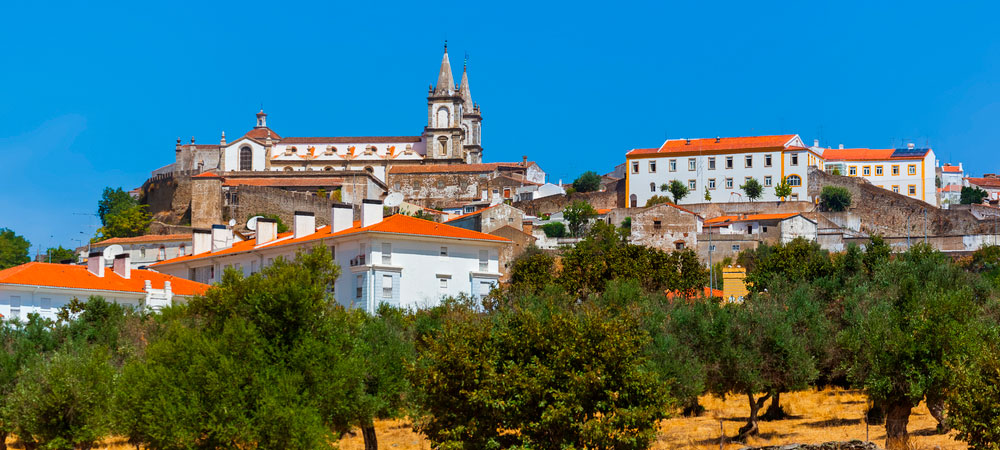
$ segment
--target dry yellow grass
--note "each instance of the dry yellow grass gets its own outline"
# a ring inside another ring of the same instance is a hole
[[[816,443],[857,439],[865,440],[865,424],[862,418],[865,407],[865,397],[856,391],[829,389],[820,391],[811,391],[783,394],[781,399],[784,409],[791,417],[786,420],[760,423],[761,435],[750,440],[747,444],[726,443],[725,450],[734,450],[747,445],[756,446],[795,443]],[[710,396],[701,397],[701,403],[708,410],[703,416],[695,418],[677,417],[662,421],[657,441],[652,445],[655,450],[714,450],[719,448],[719,422],[721,418],[726,434],[731,436],[744,424],[748,411],[745,396],[729,396],[724,400]],[[914,450],[964,450],[968,447],[954,438],[954,432],[944,435],[934,434],[936,422],[930,415],[925,405],[921,403],[911,416],[908,429],[911,434],[911,443]],[[379,448],[390,448],[394,450],[430,450],[430,443],[421,435],[413,431],[409,421],[401,420],[376,421]],[[362,450],[364,446],[361,434],[356,429],[354,434],[346,436],[338,442],[341,450]],[[134,450],[121,439],[109,439],[96,448],[111,450]],[[884,427],[872,426],[869,430],[870,440],[882,446],[885,439]]]

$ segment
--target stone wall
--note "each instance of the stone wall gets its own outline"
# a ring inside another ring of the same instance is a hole
[[[536,238],[530,234],[526,233],[519,229],[509,226],[504,226],[493,231],[488,234],[509,239],[514,243],[505,246],[500,250],[499,259],[500,268],[503,275],[500,281],[508,281],[510,277],[510,266],[515,259],[523,253],[531,245],[535,243]]]
[[[215,224],[221,224],[224,219],[222,209],[222,179],[218,177],[197,177],[191,179],[191,225],[196,228],[208,228]]]
[[[238,204],[227,206],[224,220],[235,219],[239,227],[244,226],[247,220],[255,214],[274,214],[280,217],[283,222],[290,227],[293,224],[294,211],[305,211],[314,213],[317,227],[329,225],[331,213],[332,201],[327,198],[321,198],[311,193],[287,191],[279,188],[252,186],[243,185],[235,188],[238,198]]]
[[[739,450],[882,450],[876,444],[857,440],[843,442],[829,442],[821,444],[787,444],[776,446],[750,447],[744,447]]]
[[[140,201],[148,205],[148,212],[159,220],[165,223],[178,224],[189,224],[191,220],[190,212],[191,196],[191,182],[190,173],[182,172],[174,172],[176,173],[155,175],[146,181],[141,188],[142,194]]]
[[[630,238],[633,243],[670,251],[677,249],[678,242],[685,248],[697,248],[697,229],[698,223],[697,216],[691,213],[683,211],[673,206],[665,204],[661,204],[646,209],[632,216]]]
[[[427,207],[433,207],[441,202],[449,203],[460,201],[472,201],[481,199],[483,189],[487,189],[486,185],[488,181],[484,173],[482,179],[478,173],[454,173],[432,174],[417,173],[419,174],[390,174],[389,191],[394,192],[401,192],[407,201]]]
[[[525,214],[537,216],[544,214],[549,214],[560,212],[573,201],[582,200],[589,202],[596,209],[608,209],[617,208],[618,193],[611,191],[605,191],[603,192],[575,193],[567,195],[555,195],[527,201],[519,202],[515,202],[513,206],[525,212]]]

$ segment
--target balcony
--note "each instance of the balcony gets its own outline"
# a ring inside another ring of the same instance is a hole
[[[353,267],[358,266],[362,266],[366,264],[366,258],[364,254],[361,254],[351,259],[350,260],[350,266]]]

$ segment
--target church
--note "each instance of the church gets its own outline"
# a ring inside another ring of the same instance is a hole
[[[391,167],[431,164],[438,165],[477,164],[482,162],[481,124],[482,118],[480,108],[472,99],[465,63],[460,83],[455,85],[446,43],[436,84],[429,87],[427,99],[427,123],[420,135],[410,136],[320,137],[285,137],[268,127],[266,113],[262,110],[256,114],[256,126],[240,137],[228,143],[224,132],[219,143],[209,145],[177,142],[175,163],[158,170],[153,174],[177,172],[198,173],[211,170],[226,172],[277,171],[281,172],[322,171],[368,172],[383,183],[388,183],[386,177]]]

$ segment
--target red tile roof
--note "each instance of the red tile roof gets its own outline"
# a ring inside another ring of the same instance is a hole
[[[422,136],[368,136],[350,137],[342,136],[340,137],[287,137],[281,140],[281,144],[320,144],[327,143],[336,144],[334,143],[343,144],[354,143],[358,144],[371,143],[412,143],[421,142]]]
[[[945,164],[940,168],[942,168],[942,172],[949,173],[961,173],[962,169],[958,166],[954,166],[949,164]]]
[[[277,133],[270,129],[266,127],[256,127],[251,130],[244,135],[244,137],[261,140],[266,138],[268,135],[269,131],[271,139],[276,140],[280,140],[281,138]]]
[[[208,285],[152,271],[136,269],[131,270],[129,279],[123,278],[107,267],[102,278],[89,272],[86,266],[32,262],[0,271],[0,284],[55,287],[77,289],[99,290],[121,292],[144,293],[145,281],[149,279],[154,289],[163,289],[165,281],[170,281],[173,294],[187,296],[202,294],[208,289]]]
[[[857,148],[849,149],[825,149],[823,153],[823,158],[828,161],[870,161],[893,160],[915,160],[922,159],[926,155],[926,151],[923,155],[917,156],[892,156],[898,150],[894,149],[879,149]]]
[[[194,176],[191,178],[212,178],[219,177],[219,175],[211,171],[208,171]]]
[[[947,185],[941,188],[938,188],[938,192],[961,192],[962,185],[952,184],[951,185]]]
[[[431,173],[466,173],[491,172],[500,169],[507,169],[526,168],[520,163],[482,163],[480,164],[441,164],[419,165],[401,165],[392,167],[389,172],[391,174],[408,174]],[[535,164],[532,162],[528,162],[528,166]]]
[[[783,135],[738,137],[693,139],[674,139],[665,141],[658,149],[635,149],[627,153],[627,157],[646,154],[665,154],[696,151],[708,151],[777,148],[784,148],[797,134]]]
[[[225,177],[223,180],[223,186],[237,186],[241,185],[260,186],[293,187],[334,186],[341,186],[344,180],[340,177],[304,177],[300,178],[284,177]]]
[[[712,289],[707,286],[698,291],[692,292],[686,292],[678,290],[669,291],[665,291],[666,297],[669,299],[673,299],[679,296],[683,298],[710,298],[714,297],[723,298],[723,290],[719,289]]]
[[[705,220],[703,225],[713,227],[724,226],[730,223],[737,222],[771,220],[783,220],[801,214],[799,213],[778,213],[774,214],[750,214],[743,217],[732,215],[715,217],[715,218]]]
[[[91,246],[102,246],[116,244],[128,244],[154,242],[179,241],[189,241],[193,239],[192,234],[171,234],[169,235],[146,235],[134,237],[122,238],[111,238],[91,244]]]
[[[295,239],[290,239],[292,232],[282,233],[276,240],[258,247],[254,240],[240,241],[227,248],[218,251],[180,257],[151,264],[155,266],[184,262],[209,257],[233,254],[250,251],[259,248],[270,248],[365,232],[437,237],[457,239],[482,240],[501,242],[510,242],[510,240],[500,237],[400,214],[387,217],[377,224],[362,228],[359,221],[354,222],[353,227],[334,233],[330,233],[330,226],[325,226],[317,229],[315,233]]]
[[[971,184],[979,187],[1000,188],[1000,178],[986,177],[978,178],[970,177],[964,178]]]
[[[480,209],[470,213],[467,213],[446,221],[445,223],[447,223],[458,220],[468,217],[480,214],[485,211],[489,209],[499,205],[499,204],[495,205],[489,206],[488,207]]]

